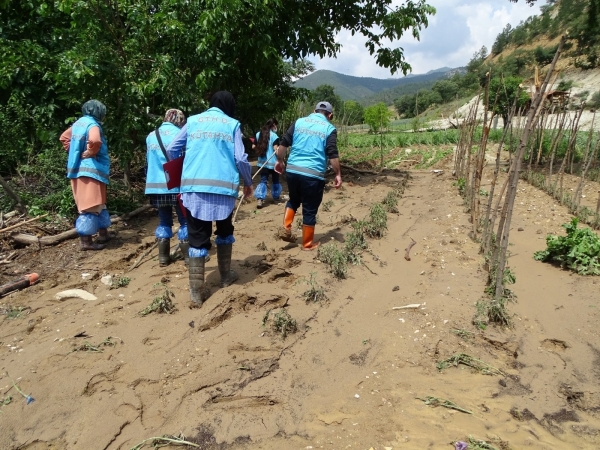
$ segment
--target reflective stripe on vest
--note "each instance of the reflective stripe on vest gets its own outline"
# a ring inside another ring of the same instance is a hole
[[[293,172],[309,175],[315,177],[323,178],[325,177],[325,173],[302,167],[290,164],[288,164],[286,170]]]
[[[109,184],[110,164],[110,160],[106,140],[101,125],[91,116],[82,116],[72,125],[72,133],[67,164],[67,177],[71,179],[82,177],[87,177],[95,179],[105,184]],[[95,126],[99,128],[101,139],[101,146],[99,151],[94,157],[82,159],[82,155],[86,149],[89,135],[89,129]]]
[[[182,173],[181,192],[197,192],[212,193],[236,197],[238,197],[239,175],[234,156],[235,150],[235,135],[239,128],[239,122],[226,115],[219,109],[213,107],[201,114],[190,117],[187,122],[187,135],[186,150]]]
[[[147,167],[145,191],[145,195],[168,194],[175,194],[179,193],[179,188],[168,189],[164,172],[163,166],[167,161],[161,149],[154,130],[146,137],[147,155]],[[163,144],[166,149],[181,129],[169,122],[164,122],[158,129]]]
[[[320,179],[325,179],[326,163],[327,160],[325,150],[327,139],[336,128],[320,113],[313,113],[306,117],[298,119],[295,124],[291,152],[288,160],[287,171]]]

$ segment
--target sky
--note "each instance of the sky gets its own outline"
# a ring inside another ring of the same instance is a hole
[[[415,40],[410,33],[391,45],[404,48],[405,56],[412,69],[412,74],[420,74],[443,67],[460,67],[466,65],[474,53],[484,45],[490,50],[496,37],[509,22],[514,28],[522,20],[539,13],[539,6],[529,7],[524,0],[514,3],[507,0],[429,0],[428,3],[436,8],[437,12],[435,16],[429,18],[429,26],[421,31],[421,41]],[[391,74],[389,70],[376,65],[375,59],[364,46],[366,39],[359,35],[351,36],[350,32],[343,31],[337,37],[342,49],[336,58],[312,59],[317,69],[326,69],[353,76],[382,78],[401,77],[401,73]],[[546,2],[540,1],[536,2],[541,6]]]

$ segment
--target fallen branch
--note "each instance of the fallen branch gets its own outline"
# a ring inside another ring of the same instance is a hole
[[[52,236],[47,236],[40,238],[36,236],[27,234],[17,234],[10,236],[15,242],[28,245],[33,244],[37,244],[41,246],[46,246],[55,245],[66,240],[78,237],[78,233],[76,229],[74,229]],[[129,213],[117,218],[111,219],[111,223],[115,224],[121,221],[127,220],[141,213],[153,208],[151,205],[145,205]]]
[[[26,221],[13,225],[3,229],[0,229],[0,233],[6,232],[19,227],[23,225],[31,223],[46,217],[50,214],[44,214],[46,215],[38,216],[36,217]]]
[[[340,167],[346,169],[354,171],[358,173],[367,174],[378,175],[381,173],[379,172],[372,171],[370,170],[358,169],[348,165],[340,163]]]
[[[128,271],[129,272],[137,268],[143,259],[145,257],[153,251],[158,245],[158,240],[157,240],[152,247],[151,247],[139,257],[138,258]]]
[[[417,309],[422,305],[420,304],[411,304],[407,305],[398,307],[393,307],[392,310],[396,310],[411,309]]]
[[[416,246],[416,242],[415,240],[411,238],[411,242],[405,250],[405,257],[404,255],[405,260],[410,261],[411,261],[410,255],[410,251],[415,244]]]

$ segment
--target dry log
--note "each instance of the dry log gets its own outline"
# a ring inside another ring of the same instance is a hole
[[[37,244],[41,246],[55,245],[66,240],[78,237],[77,229],[73,229],[53,236],[46,236],[39,239],[37,236],[25,234],[17,234],[10,236],[15,242],[28,245],[31,244]],[[139,214],[153,208],[151,205],[145,205],[121,217],[111,219],[111,223],[114,224],[131,218]]]
[[[39,220],[48,216],[50,214],[44,214],[46,215],[38,216],[36,217],[26,221],[13,225],[3,229],[0,229],[0,233],[6,232],[20,227],[21,226]]]
[[[410,254],[409,256],[410,251],[412,248],[416,243],[416,241],[415,240],[411,238],[411,242],[405,250],[405,257],[404,255],[405,260],[410,261],[411,261]]]

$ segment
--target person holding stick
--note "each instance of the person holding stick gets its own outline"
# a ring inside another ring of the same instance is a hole
[[[257,199],[257,208],[261,209],[266,198],[268,181],[271,175],[272,181],[271,193],[274,201],[278,201],[282,192],[282,186],[279,180],[279,174],[274,171],[275,161],[272,156],[274,152],[274,146],[279,144],[279,138],[276,133],[278,122],[275,118],[270,118],[256,135],[256,140],[255,149],[258,154],[258,167],[263,166],[261,174],[261,180],[255,191],[255,196]]]
[[[298,119],[287,131],[277,149],[277,161],[274,170],[281,174],[285,168],[283,160],[288,148],[292,146],[286,169],[286,176],[290,198],[286,205],[283,221],[283,228],[279,235],[282,240],[289,242],[295,242],[296,238],[292,233],[292,226],[296,211],[302,205],[303,222],[302,235],[302,250],[312,250],[318,247],[319,243],[314,243],[314,233],[318,209],[322,201],[325,184],[325,175],[328,158],[335,174],[334,185],[336,189],[342,187],[342,182],[337,143],[337,130],[330,122],[333,117],[333,110],[330,103],[324,101],[317,104],[313,113],[306,117]]]
[[[241,173],[244,184],[243,194],[246,199],[253,194],[251,168],[244,150],[239,122],[233,118],[235,111],[235,101],[232,94],[226,91],[219,91],[210,98],[209,110],[197,115],[191,116],[167,149],[170,160],[184,155],[180,192],[188,220],[190,297],[193,307],[200,307],[210,294],[204,283],[205,259],[211,246],[212,221],[216,222],[216,238],[218,266],[221,278],[221,287],[227,287],[237,280],[238,276],[231,268],[232,246],[235,241],[232,214],[238,194],[239,179]]]
[[[168,189],[163,166],[168,160],[166,150],[168,146],[179,132],[186,120],[184,113],[177,109],[168,109],[166,113],[163,122],[160,127],[149,134],[146,139],[147,149],[147,170],[145,194],[149,197],[150,204],[158,210],[159,223],[155,231],[155,235],[158,241],[159,257],[159,264],[162,268],[170,263],[170,240],[173,236],[172,228],[173,224],[173,208],[174,206],[180,226],[177,233],[180,243],[180,250],[187,265],[189,247],[187,221],[177,199],[179,188]]]
[[[82,107],[82,116],[68,129],[59,138],[64,148],[68,151],[67,176],[70,180],[73,195],[79,215],[75,223],[75,227],[80,237],[80,250],[102,250],[110,239],[108,229],[111,224],[110,216],[106,208],[107,186],[109,182],[110,164],[107,142],[101,126],[105,118],[107,110],[104,104],[97,100],[88,100]],[[98,239],[94,242],[92,236],[99,233]]]

